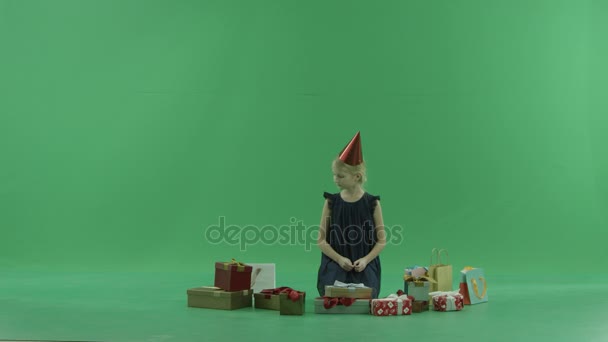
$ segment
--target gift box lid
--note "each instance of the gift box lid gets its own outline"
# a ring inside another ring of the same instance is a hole
[[[206,296],[213,297],[231,297],[250,296],[253,294],[253,290],[249,289],[240,291],[228,292],[216,287],[208,287],[202,286],[204,287],[199,287],[188,289],[187,292],[188,295]]]
[[[351,292],[358,292],[363,293],[370,292],[371,294],[372,288],[370,287],[347,287],[330,285],[326,285],[325,288],[326,292],[328,290],[336,291]]]
[[[231,262],[217,262],[215,263],[215,267],[216,269],[233,271],[234,272],[244,272],[251,273],[252,271],[252,266],[248,265],[238,262],[233,259]]]

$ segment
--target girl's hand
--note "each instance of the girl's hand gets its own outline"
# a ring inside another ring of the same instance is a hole
[[[350,271],[353,269],[353,265],[350,259],[349,259],[345,257],[341,257],[338,259],[338,263],[340,267],[346,271]]]
[[[366,267],[368,263],[368,262],[367,258],[363,257],[354,262],[354,268],[356,272],[362,272]]]

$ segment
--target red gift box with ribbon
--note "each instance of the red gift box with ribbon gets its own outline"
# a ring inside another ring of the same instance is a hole
[[[230,292],[237,291],[247,290],[251,288],[251,281],[252,267],[239,262],[234,259],[230,262],[215,262],[215,279],[214,286]]]
[[[415,299],[413,297],[405,295],[401,290],[396,294],[392,294],[385,298],[381,299],[373,299],[371,302],[371,314],[375,316],[382,316],[405,315],[411,315],[412,311],[412,303]]]
[[[449,311],[461,311],[464,306],[464,300],[463,295],[456,291],[452,291],[444,292],[439,291],[435,292],[432,292],[428,295],[432,296],[432,305],[434,311],[440,311],[444,312]]]

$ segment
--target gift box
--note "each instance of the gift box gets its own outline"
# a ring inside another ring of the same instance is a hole
[[[262,293],[254,293],[254,307],[257,309],[280,310],[280,304],[279,295],[270,295]]]
[[[382,299],[371,299],[371,314],[375,316],[409,315],[411,315],[412,311],[412,304],[413,298],[406,295],[402,295],[392,294],[387,297]]]
[[[294,290],[284,291],[279,294],[280,308],[280,315],[303,315],[305,312],[305,297],[306,293]]]
[[[215,279],[214,286],[229,292],[247,290],[251,288],[251,279],[252,267],[241,263],[233,259],[231,262],[215,262]]]
[[[415,313],[420,313],[425,311],[429,311],[429,303],[428,301],[414,300],[412,303],[412,312]]]
[[[362,299],[372,299],[372,291],[373,289],[362,284],[343,283],[339,281],[335,281],[334,285],[325,285],[325,297],[351,298]]]
[[[430,295],[432,296],[433,310],[445,312],[446,311],[458,311],[462,310],[464,306],[463,297],[458,291],[452,291],[446,292],[439,291],[435,292],[431,292]]]
[[[280,310],[280,293],[294,290],[288,287],[287,287],[278,287],[280,288],[266,289],[263,290],[259,293],[254,293],[254,304],[255,308],[263,309],[276,310]]]
[[[252,306],[252,290],[247,290],[228,292],[216,287],[199,287],[195,288],[187,289],[187,305],[190,307],[216,309],[231,310],[243,308]]]
[[[423,276],[428,275],[428,267],[427,267],[415,265],[413,266],[409,266],[404,269],[405,276],[406,275],[411,275],[409,276],[419,277]]]
[[[315,308],[315,313],[322,314],[370,314],[370,299],[341,298],[329,297],[317,297],[314,302]]]
[[[422,276],[418,277],[410,275],[404,275],[404,290],[405,294],[412,296],[416,300],[424,301],[428,301],[431,284],[435,282],[431,277],[426,276]]]

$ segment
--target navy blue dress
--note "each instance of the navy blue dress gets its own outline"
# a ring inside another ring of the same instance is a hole
[[[347,202],[342,199],[340,193],[332,194],[325,192],[324,196],[328,201],[331,219],[326,232],[326,241],[340,255],[349,258],[353,263],[358,259],[367,255],[373,248],[377,240],[373,215],[375,208],[380,197],[371,195],[366,192],[357,202]],[[333,285],[335,280],[347,283],[362,283],[373,289],[372,297],[377,298],[380,291],[381,267],[379,256],[373,259],[362,272],[356,272],[354,269],[348,272],[344,270],[335,262],[322,252],[317,285],[320,296],[324,296],[325,290],[325,285]]]

